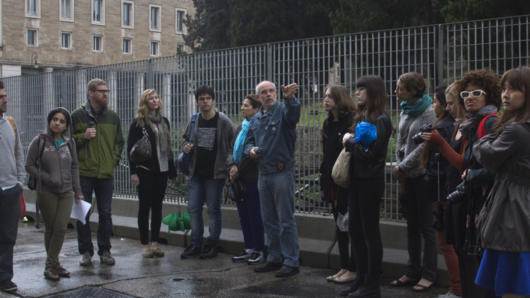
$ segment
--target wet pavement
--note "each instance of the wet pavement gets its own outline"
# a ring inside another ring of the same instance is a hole
[[[181,260],[180,255],[184,248],[178,246],[162,245],[166,254],[164,258],[144,259],[141,255],[140,241],[116,237],[111,240],[113,246],[112,253],[116,260],[116,266],[100,265],[99,257],[93,258],[93,266],[87,268],[79,266],[80,257],[77,250],[76,230],[68,230],[60,257],[61,264],[72,273],[70,278],[63,278],[57,282],[49,281],[43,278],[44,264],[46,255],[43,244],[44,228],[36,229],[32,224],[20,224],[14,260],[15,281],[19,289],[16,296],[0,292],[0,297],[162,297],[336,297],[344,286],[326,282],[325,277],[335,272],[331,269],[301,267],[300,274],[284,279],[276,278],[273,273],[254,274],[253,267],[243,263],[232,263],[231,255],[221,254],[213,259],[207,260],[191,259]],[[425,293],[413,293],[409,288],[393,288],[389,286],[382,286],[382,297],[415,297],[419,298],[436,297],[440,294],[445,293],[448,289],[436,287]],[[387,285],[390,281],[384,278],[383,284]]]

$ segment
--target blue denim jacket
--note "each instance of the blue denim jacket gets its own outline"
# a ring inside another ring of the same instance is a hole
[[[285,100],[284,104],[278,101],[265,113],[261,107],[251,121],[245,146],[244,154],[248,155],[251,148],[255,146],[260,147],[262,154],[258,161],[258,167],[260,174],[270,174],[294,168],[294,153],[296,138],[296,126],[300,118],[300,112],[301,108],[299,99],[294,96],[289,100]]]

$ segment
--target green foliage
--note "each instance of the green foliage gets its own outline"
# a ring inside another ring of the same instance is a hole
[[[197,12],[193,18],[188,16],[186,23],[189,32],[184,38],[187,45],[194,49],[205,50],[248,45],[252,44],[325,35],[330,35],[332,31],[328,16],[329,10],[334,9],[339,0],[293,0],[287,1],[283,0],[256,1],[238,0],[193,0]]]
[[[530,1],[526,0],[449,0],[447,4],[441,10],[445,22],[453,22],[464,21],[474,19],[480,19],[515,15],[526,14],[530,13]]]

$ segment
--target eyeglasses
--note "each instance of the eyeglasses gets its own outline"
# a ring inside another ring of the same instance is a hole
[[[460,92],[460,96],[463,100],[464,99],[471,96],[474,97],[478,97],[482,95],[486,95],[486,92],[480,89],[476,89],[478,90],[468,91],[462,91]]]
[[[107,90],[104,89],[100,90],[96,89],[95,92],[106,93],[110,93],[110,90],[106,89]]]
[[[66,122],[66,120],[64,119],[62,119],[55,117],[51,119],[53,120],[51,121],[56,122],[60,122],[61,124],[65,124]]]
[[[259,91],[261,92],[259,93],[264,95],[268,93],[272,93],[276,92],[276,89],[272,88],[268,89],[266,89]]]

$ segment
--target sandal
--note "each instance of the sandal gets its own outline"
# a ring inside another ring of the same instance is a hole
[[[429,290],[434,284],[434,282],[431,282],[427,280],[423,280],[431,283],[431,284],[427,286],[425,285],[420,284],[420,283],[423,279],[421,280],[413,286],[412,285],[412,290],[416,292],[421,292]]]
[[[389,284],[394,287],[398,287],[411,286],[417,284],[418,280],[416,279],[411,278],[406,275],[404,275],[397,279],[394,280]],[[406,279],[405,281],[401,280],[405,278]]]

